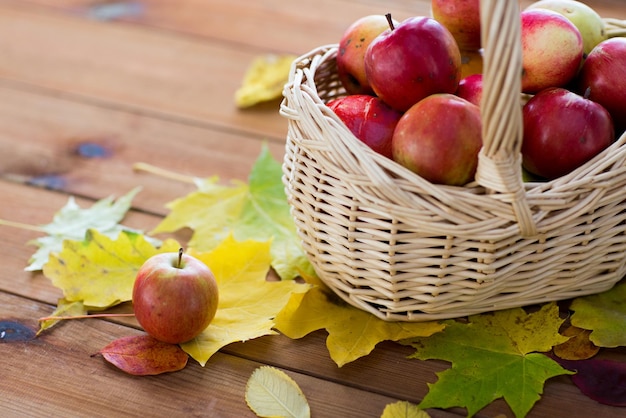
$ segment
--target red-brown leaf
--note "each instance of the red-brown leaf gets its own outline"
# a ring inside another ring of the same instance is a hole
[[[139,376],[148,375],[155,375],[167,372],[177,371],[182,369],[187,365],[188,355],[178,345],[161,342],[146,334],[144,335],[123,337],[116,340],[107,345],[99,352],[106,360],[120,369],[130,374]]]

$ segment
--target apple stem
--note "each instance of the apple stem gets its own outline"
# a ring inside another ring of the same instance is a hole
[[[182,264],[183,248],[181,248],[183,247],[179,248],[179,253],[177,269],[178,268],[180,269]]]
[[[395,30],[395,26],[392,18],[391,13],[386,13],[385,16],[389,24],[389,26],[392,31]]]
[[[50,320],[62,320],[77,319],[100,318],[123,317],[132,317],[136,315],[133,313],[120,313],[118,314],[96,314],[86,315],[64,316],[51,316],[39,318],[39,322]]]
[[[592,87],[588,86],[585,91],[583,96],[585,99],[589,99],[589,97],[591,93],[591,88]]]

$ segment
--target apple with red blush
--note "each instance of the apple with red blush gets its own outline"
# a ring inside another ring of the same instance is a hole
[[[473,180],[478,164],[478,154],[482,146],[482,123],[479,107],[457,96],[445,93],[428,96],[408,109],[397,124],[392,140],[392,154],[395,161],[432,183],[461,186]]]
[[[389,23],[384,15],[367,15],[356,20],[345,30],[339,42],[336,60],[338,78],[348,94],[373,94],[373,90],[370,86],[365,72],[364,59],[365,52],[370,43],[381,33],[389,28]]]
[[[431,13],[434,19],[439,22],[448,29],[456,41],[461,50],[477,51],[481,46],[481,29],[479,0],[431,0]]]
[[[391,141],[395,127],[402,114],[402,113],[390,107],[380,99],[376,97],[368,95],[350,95],[328,101],[327,105],[342,121],[356,137],[375,151],[391,159]]]
[[[620,37],[614,37],[599,43],[591,52],[583,64],[577,79],[577,91],[582,95],[589,89],[589,98],[605,107],[611,115],[619,136],[626,128],[626,38]]]
[[[454,93],[457,89],[461,73],[461,55],[458,45],[448,30],[433,18],[421,16],[411,17],[395,25],[388,13],[389,28],[372,41],[365,54],[365,67],[367,78],[376,95],[391,107],[403,112],[422,99],[434,93]]]
[[[577,74],[583,60],[583,41],[580,32],[575,25],[562,15],[551,10],[539,9],[527,9],[521,12],[522,71],[522,92],[533,94],[549,87],[561,87],[567,85]]]
[[[460,97],[478,106],[480,106],[482,98],[483,88],[483,74],[474,74],[461,79],[459,85],[455,94]]]
[[[588,161],[610,145],[614,140],[614,131],[612,119],[608,111],[598,103],[563,88],[552,87],[541,91],[532,97],[523,107],[523,140],[521,149],[524,168],[532,174],[551,180],[565,175]]]
[[[147,333],[159,341],[176,344],[191,340],[208,327],[216,313],[219,299],[217,282],[210,268],[200,260],[185,253],[181,250],[177,253],[160,253],[149,258],[139,269],[133,288],[132,299],[135,316],[137,320]]]

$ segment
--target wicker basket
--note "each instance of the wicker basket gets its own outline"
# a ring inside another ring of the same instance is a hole
[[[483,141],[476,181],[464,187],[435,185],[377,154],[355,138],[324,102],[345,93],[336,76],[336,45],[320,47],[294,61],[280,113],[289,120],[283,178],[291,208],[304,248],[320,278],[344,300],[385,320],[416,321],[443,319],[597,293],[611,288],[626,272],[626,135],[622,135],[610,148],[570,174],[549,182],[523,183],[519,151],[522,134],[520,95],[521,54],[518,1],[482,0],[481,11],[484,50]]]

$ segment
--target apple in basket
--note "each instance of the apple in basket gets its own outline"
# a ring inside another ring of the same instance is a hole
[[[461,79],[459,85],[455,94],[460,97],[478,106],[479,106],[482,98],[483,86],[483,74],[474,74]]]
[[[377,97],[366,95],[350,95],[329,101],[327,105],[344,123],[348,128],[356,137],[375,151],[391,159],[391,141],[395,127],[402,114],[402,113],[390,107]]]
[[[543,9],[532,9],[521,12],[522,65],[523,69],[522,80],[522,92],[534,94],[547,87],[562,87],[569,83],[577,74],[583,60],[583,43],[581,35],[575,25],[562,15],[554,11]]]
[[[541,0],[535,2],[528,6],[526,10],[533,9],[545,9],[554,11],[561,14],[573,23],[579,31],[583,40],[583,49],[585,54],[589,54],[595,46],[607,38],[605,26],[605,22],[597,12],[587,5],[579,1],[573,0]]]
[[[396,26],[388,13],[390,28],[379,35],[369,46],[365,54],[365,66],[367,77],[376,95],[393,108],[403,112],[422,99],[433,93],[455,93],[461,74],[461,57],[459,48],[449,31],[433,18],[418,16],[408,18]]]
[[[609,114],[601,105],[568,90],[554,87],[543,90],[531,98],[523,107],[523,123],[524,133],[521,150],[524,168],[531,173],[550,180],[565,175],[591,159],[614,141],[613,123]]]
[[[481,48],[480,13],[479,0],[431,0],[431,11],[433,18],[445,26],[453,36],[461,50],[477,50]]]
[[[350,94],[373,94],[365,73],[364,60],[365,51],[369,45],[380,33],[389,28],[389,24],[385,15],[368,15],[356,20],[345,31],[340,40],[336,59],[337,67],[337,74],[339,79],[346,91]]]
[[[577,80],[578,92],[583,94],[588,89],[590,90],[589,99],[599,103],[609,111],[616,126],[617,134],[620,135],[626,128],[626,38],[620,37],[615,37],[602,42],[595,47],[584,62]]]
[[[392,139],[392,154],[394,160],[432,183],[461,186],[473,180],[478,162],[478,154],[482,145],[482,124],[479,107],[455,95],[444,93],[431,95],[420,101],[407,110],[398,123]]]

